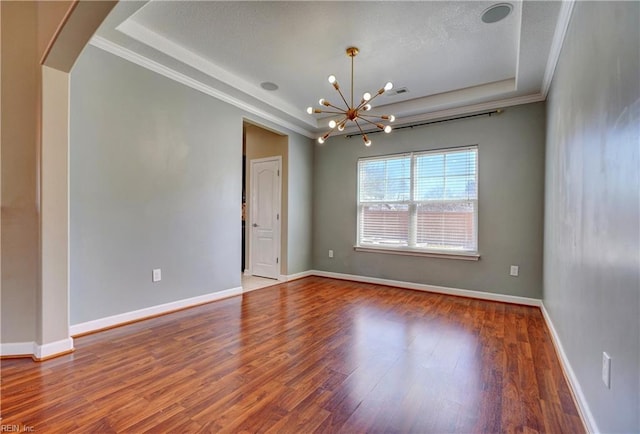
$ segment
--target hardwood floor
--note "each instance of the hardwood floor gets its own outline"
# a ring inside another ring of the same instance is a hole
[[[76,352],[38,364],[28,359],[2,360],[1,410],[2,424],[23,424],[38,432],[263,432],[286,433],[337,432],[460,432],[522,432],[577,433],[584,432],[539,309],[317,277],[310,277],[160,317],[75,339]]]

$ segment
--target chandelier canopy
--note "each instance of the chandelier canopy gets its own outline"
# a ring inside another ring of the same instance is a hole
[[[330,130],[325,134],[317,139],[321,145],[335,130],[343,131],[348,121],[354,122],[362,135],[365,145],[370,146],[371,142],[365,133],[362,128],[361,122],[371,124],[388,134],[392,129],[390,125],[384,125],[381,121],[386,121],[390,123],[395,121],[394,115],[382,115],[378,116],[364,113],[372,109],[371,103],[376,97],[393,88],[393,84],[389,81],[372,96],[369,92],[365,92],[360,102],[356,106],[353,95],[354,89],[353,83],[354,77],[354,58],[359,52],[358,48],[354,47],[350,47],[346,49],[346,53],[351,59],[351,103],[347,102],[334,75],[330,75],[328,78],[329,83],[334,87],[339,94],[346,108],[342,108],[338,106],[334,105],[324,98],[319,100],[319,104],[322,108],[307,107],[307,114],[313,114],[326,113],[338,115],[336,119],[332,119],[329,123]]]

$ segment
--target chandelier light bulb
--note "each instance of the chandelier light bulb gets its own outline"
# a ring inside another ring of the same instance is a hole
[[[339,131],[343,131],[345,128],[345,124],[344,122],[338,125],[338,129]]]
[[[322,138],[324,137],[319,137],[317,140],[319,144],[322,144],[326,141]]]
[[[391,82],[387,82],[384,87],[384,90],[387,91],[391,90],[393,88],[393,84]]]
[[[384,132],[386,133],[390,133],[392,131],[392,127],[388,125],[384,128]]]
[[[396,118],[395,117],[394,115],[390,115],[389,118],[389,122],[394,122]]]
[[[367,92],[365,94],[364,92],[363,99],[365,101],[369,101],[371,98],[371,94]]]
[[[331,128],[335,128],[337,124],[335,121],[336,120],[331,120],[329,123],[329,127]]]
[[[323,99],[322,97],[319,101],[319,102],[320,105],[324,105],[325,101],[324,97]]]
[[[366,104],[363,108],[363,110],[368,111],[372,109],[372,108],[371,104]]]
[[[369,147],[370,145],[371,147],[371,139],[370,141],[366,135],[363,135],[363,139],[365,146]]]
[[[308,107],[306,111],[307,111],[308,114],[313,114],[313,107],[309,106],[311,107]]]
[[[328,78],[328,82],[331,84],[334,84],[336,81],[336,77],[334,75],[330,75]]]

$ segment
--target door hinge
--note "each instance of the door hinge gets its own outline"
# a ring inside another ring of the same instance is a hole
[[[279,212],[277,215],[277,220],[279,220]]]
[[[278,168],[277,172],[277,176],[280,176],[280,171]]]
[[[278,265],[279,261],[279,258],[276,258],[276,262]]]

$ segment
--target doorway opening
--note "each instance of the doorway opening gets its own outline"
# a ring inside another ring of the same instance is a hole
[[[245,120],[243,124],[243,164],[242,197],[242,265],[243,289],[246,291],[278,283],[286,275],[287,265],[287,205],[288,155],[288,137]]]

